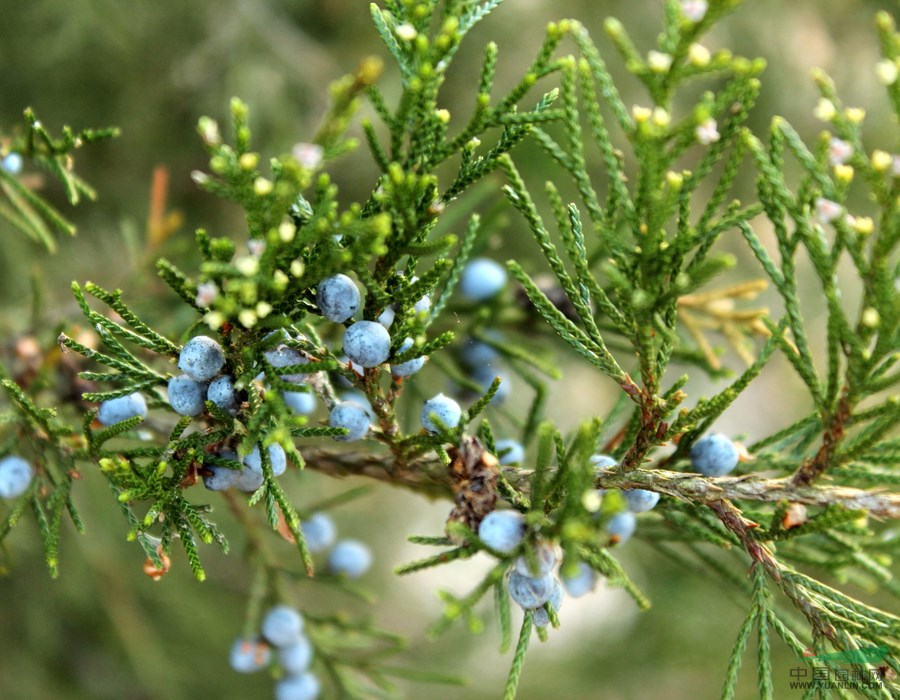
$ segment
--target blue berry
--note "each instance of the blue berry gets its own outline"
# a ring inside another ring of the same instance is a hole
[[[323,551],[329,548],[334,542],[336,538],[336,528],[333,519],[326,513],[319,512],[311,515],[309,519],[302,522],[301,527],[308,550],[312,553]]]
[[[563,603],[563,588],[558,580],[554,578],[552,591],[548,602],[557,613]],[[548,626],[550,621],[548,613],[544,606],[534,610],[533,621],[537,627],[544,628]]]
[[[589,459],[590,464],[594,467],[595,471],[598,471],[608,469],[617,466],[618,463],[616,459],[608,455],[602,454],[594,454]]]
[[[476,258],[467,263],[460,277],[460,291],[462,295],[472,301],[485,301],[497,295],[505,287],[507,280],[507,273],[504,267],[491,259],[483,258]]]
[[[282,344],[270,350],[267,350],[264,354],[265,359],[272,367],[277,368],[308,364],[310,360],[297,350],[286,345]],[[303,374],[284,374],[280,376],[282,380],[293,383],[302,383],[307,376]]]
[[[555,579],[549,574],[539,577],[535,577],[520,574],[516,571],[512,571],[509,577],[508,585],[510,597],[523,609],[535,609],[544,605],[550,598],[553,592]]]
[[[438,424],[432,417],[433,415],[445,429],[450,430],[458,426],[462,417],[462,410],[457,402],[441,393],[439,393],[424,404],[421,414],[421,421],[426,430],[432,433],[439,433],[441,429]]]
[[[478,536],[490,549],[503,554],[507,554],[515,550],[522,540],[525,533],[525,521],[521,513],[511,510],[501,511],[495,510],[488,514],[481,522],[478,529]]]
[[[505,465],[522,464],[525,459],[525,450],[521,443],[512,439],[502,439],[495,442],[497,456],[501,465]]]
[[[18,152],[11,152],[3,158],[2,162],[0,162],[0,168],[12,175],[16,175],[21,172],[23,165],[23,158]]]
[[[720,433],[710,433],[700,439],[692,446],[690,454],[692,465],[699,473],[709,477],[719,477],[731,472],[736,466],[739,460],[739,453],[733,442],[726,436]]]
[[[218,342],[206,336],[196,336],[186,343],[179,354],[178,367],[190,378],[197,382],[207,382],[217,375],[225,364],[225,354]]]
[[[321,686],[317,677],[311,673],[303,673],[305,674],[288,676],[279,681],[275,687],[275,700],[315,700],[319,697],[321,690]]]
[[[387,360],[390,353],[391,339],[389,334],[385,327],[379,323],[371,321],[359,321],[350,326],[345,332],[343,340],[343,349],[350,360],[364,368],[370,368],[378,366]]]
[[[274,443],[268,447],[268,452],[273,476],[279,476],[285,472],[286,468],[286,455],[284,450],[279,443]],[[262,475],[262,465],[259,445],[257,444],[251,453],[244,457],[242,461],[245,466]]]
[[[311,643],[305,636],[301,635],[297,642],[289,646],[279,648],[278,655],[279,664],[285,673],[289,675],[299,675],[308,670],[311,664],[313,656],[313,649]]]
[[[314,412],[316,405],[315,395],[311,391],[303,392],[286,392],[282,392],[282,397],[286,406],[295,413],[303,415],[307,415]]]
[[[146,418],[147,414],[147,406],[144,397],[139,393],[133,393],[125,396],[105,401],[101,403],[97,416],[100,423],[109,426],[136,416]]]
[[[321,281],[317,287],[316,296],[316,303],[325,318],[338,323],[342,323],[352,317],[359,309],[361,297],[358,288],[351,278],[342,274],[338,274]]]
[[[352,578],[357,578],[364,574],[371,566],[373,559],[372,554],[368,546],[361,542],[351,539],[339,541],[330,552],[328,559],[328,567],[332,574],[342,574]]]
[[[344,401],[335,405],[331,410],[329,417],[329,426],[348,429],[349,434],[334,436],[337,441],[354,441],[362,438],[368,433],[372,418],[365,408],[355,401]]]
[[[460,361],[471,370],[475,370],[495,364],[500,360],[501,355],[495,348],[486,342],[471,337],[467,338],[460,351]],[[485,335],[498,342],[502,342],[503,338],[500,333],[493,331],[487,331]]]
[[[250,639],[237,638],[230,649],[229,662],[234,670],[240,673],[249,673],[257,671],[267,666],[271,658],[271,648],[258,638]]]
[[[391,326],[396,316],[396,312],[391,306],[385,308],[383,312],[378,316],[378,322],[382,325],[388,330]]]
[[[168,386],[168,401],[175,412],[183,416],[196,416],[201,414],[205,407],[205,401],[206,387],[185,374],[170,379]]]
[[[301,638],[303,627],[303,618],[297,610],[287,605],[278,605],[268,611],[262,621],[261,629],[263,637],[275,647],[287,647],[297,643]]]
[[[210,490],[217,491],[223,491],[235,486],[241,475],[241,470],[233,469],[219,465],[205,465],[205,470],[209,472],[202,477],[205,487]]]
[[[409,376],[419,371],[424,365],[426,358],[424,356],[413,359],[397,364],[391,364],[390,368],[392,376],[397,377],[404,377]],[[412,338],[408,337],[403,342],[397,354],[407,351],[413,346],[414,342]]]
[[[24,459],[15,455],[11,455],[0,459],[0,497],[8,499],[16,498],[24,493],[28,488],[33,477],[33,467]]]
[[[577,563],[576,573],[571,576],[562,576],[562,584],[569,595],[576,598],[584,595],[593,590],[597,580],[597,573],[586,563],[582,561]]]
[[[492,404],[498,404],[502,403],[509,397],[512,387],[510,376],[507,372],[494,370],[489,367],[485,367],[473,373],[472,378],[480,387],[482,395],[488,390],[496,378],[499,377],[501,381],[497,390],[490,402]]]
[[[651,491],[640,489],[635,489],[622,492],[627,504],[628,510],[634,513],[649,511],[655,507],[659,500],[660,494]]]
[[[514,570],[518,573],[527,576],[534,576],[541,577],[550,573],[556,564],[557,558],[554,546],[546,541],[538,545],[534,550],[534,559],[538,569],[531,570],[529,566],[529,561],[527,557],[522,555],[517,558],[514,564]]]
[[[431,306],[431,300],[426,294],[414,304],[413,309],[416,314],[421,314],[426,313],[430,310]]]
[[[625,511],[613,515],[607,523],[606,528],[607,532],[613,537],[615,542],[621,544],[628,540],[633,534],[637,526],[636,516],[631,511]]]
[[[357,391],[346,391],[341,394],[342,401],[348,401],[358,404],[366,413],[372,422],[376,417],[374,411],[371,407],[369,400],[364,393]]]
[[[233,381],[230,376],[221,376],[212,381],[209,385],[207,391],[207,398],[222,410],[233,415],[237,413],[238,403]]]

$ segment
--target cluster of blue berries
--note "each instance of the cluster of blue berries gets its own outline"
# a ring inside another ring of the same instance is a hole
[[[284,674],[275,687],[275,700],[314,700],[319,697],[321,691],[320,680],[310,670],[313,659],[313,645],[304,633],[304,621],[299,611],[286,605],[279,605],[270,609],[263,618],[260,637],[249,639],[239,638],[234,641],[230,654],[230,666],[239,673],[251,673],[262,669],[271,663],[274,649],[278,665]]]
[[[337,529],[333,520],[327,513],[318,512],[311,515],[309,519],[302,521],[301,527],[307,547],[311,553],[328,552],[327,565],[328,571],[334,575],[341,575],[354,579],[363,575],[373,564],[373,556],[369,547],[363,543],[353,539],[345,539],[337,541]]]
[[[13,454],[0,459],[0,497],[7,499],[17,498],[27,491],[32,481],[34,473],[31,463],[20,457]]]
[[[221,450],[217,456],[234,464],[228,466],[217,464],[204,464],[201,470],[203,481],[207,489],[215,491],[222,491],[232,488],[245,492],[251,493],[257,490],[263,484],[264,478],[261,452],[257,444],[252,451],[238,462],[238,455],[230,450]],[[274,443],[267,448],[273,476],[278,477],[286,471],[287,463],[286,454],[281,445]]]
[[[605,525],[607,531],[613,543],[621,544],[628,540],[635,532],[637,525],[636,514],[652,510],[658,503],[660,495],[651,491],[640,489],[622,491],[622,496],[625,502],[626,509],[613,514]],[[595,454],[589,459],[595,470],[602,470],[616,466],[617,462],[613,457],[603,454]],[[595,492],[599,498],[603,496],[604,491],[599,489]],[[598,507],[600,502],[598,497],[597,503]]]

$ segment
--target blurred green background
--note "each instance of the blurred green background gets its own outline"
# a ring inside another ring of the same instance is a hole
[[[152,276],[152,258],[160,252],[193,270],[192,231],[198,226],[243,240],[241,212],[196,190],[189,172],[207,167],[194,125],[204,113],[226,122],[229,98],[236,95],[248,102],[258,151],[279,154],[311,135],[326,104],[327,85],[372,53],[384,56],[363,0],[158,0],[142,3],[113,0],[6,0],[0,9],[0,134],[9,133],[29,105],[54,132],[64,123],[82,127],[119,125],[123,136],[78,152],[78,171],[99,190],[100,200],[70,212],[80,231],[52,257],[0,223],[0,332],[9,340],[26,327],[34,277],[43,291],[46,328],[79,317],[67,287],[73,278],[121,288],[172,337],[183,331],[190,317],[172,313],[173,299]],[[87,470],[75,493],[89,532],[84,538],[65,528],[60,580],[48,579],[33,522],[25,522],[7,541],[5,574],[0,578],[0,698],[13,700],[113,698],[269,697],[272,679],[234,674],[227,665],[228,648],[240,629],[248,582],[240,532],[223,516],[234,550],[227,559],[207,547],[208,582],[195,584],[182,558],[176,556],[172,572],[156,584],[143,575],[140,548],[124,541],[125,524],[100,475]],[[637,538],[620,552],[633,575],[656,605],[643,615],[622,592],[601,587],[589,598],[567,601],[548,645],[534,642],[521,687],[521,700],[664,697],[668,699],[717,697],[730,649],[743,615],[742,602],[710,576],[683,569]],[[775,113],[784,115],[809,139],[822,128],[810,115],[817,98],[808,70],[817,65],[832,73],[847,104],[865,106],[875,122],[887,109],[873,76],[878,46],[872,20],[877,9],[897,10],[897,2],[870,0],[750,0],[703,41],[711,49],[727,47],[748,57],[763,56],[770,63],[751,125],[760,133]],[[377,622],[412,638],[405,665],[456,671],[470,681],[464,689],[409,685],[409,698],[498,698],[510,659],[498,654],[495,625],[474,639],[458,628],[437,642],[424,642],[424,628],[441,613],[435,593],[440,586],[461,593],[476,583],[485,559],[399,580],[389,574],[393,566],[429,553],[404,541],[407,533],[440,533],[448,506],[377,485],[369,496],[335,512],[342,534],[368,540],[378,555],[367,581],[380,597],[371,612]],[[510,0],[472,33],[452,70],[442,102],[459,122],[468,118],[483,44],[494,39],[500,48],[498,87],[510,86],[531,59],[548,21],[573,16],[588,26],[618,77],[623,69],[601,31],[604,17],[617,16],[645,52],[661,26],[660,0]],[[799,382],[776,360],[761,378],[756,393],[743,397],[724,418],[723,429],[756,437],[796,417],[803,408]],[[565,355],[561,359],[568,378],[552,393],[550,415],[568,426],[612,403],[612,389]],[[160,165],[169,172],[168,208],[184,217],[178,230],[156,251],[145,244],[152,172]],[[335,165],[335,177],[347,202],[365,198],[377,173],[363,149]],[[300,582],[295,599],[307,610],[366,609],[319,586]],[[291,480],[290,491],[300,506],[352,486],[309,474]],[[536,247],[511,214],[501,253],[541,264]],[[778,646],[776,692],[784,698],[792,658]],[[534,167],[535,149],[525,147],[516,154],[532,183],[548,176]],[[619,83],[627,104],[649,101],[625,76]],[[743,252],[734,281],[760,276]],[[867,135],[889,149],[887,119]],[[751,659],[741,696],[756,696]],[[389,62],[382,83],[389,95],[397,79]],[[44,194],[64,207],[59,191],[50,183]],[[752,181],[738,184],[744,196],[752,196]],[[688,389],[692,396],[709,384],[699,380]]]

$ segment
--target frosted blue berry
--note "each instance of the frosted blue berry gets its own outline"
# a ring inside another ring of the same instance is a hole
[[[305,674],[288,676],[279,681],[275,687],[275,700],[315,700],[319,697],[321,690],[321,686],[317,677],[311,673],[303,673]]]
[[[391,306],[385,308],[383,312],[378,316],[378,322],[382,325],[388,330],[391,326],[396,316],[396,312]]]
[[[596,572],[586,563],[582,561],[576,565],[576,572],[571,576],[562,576],[562,584],[568,594],[575,598],[583,596],[592,591],[598,578]]]
[[[337,441],[354,441],[362,438],[368,433],[372,418],[365,408],[355,401],[344,401],[335,405],[331,410],[329,417],[329,426],[337,428],[346,428],[349,432],[345,435],[334,436]]]
[[[623,511],[612,516],[606,525],[606,530],[614,539],[619,544],[623,543],[629,539],[635,531],[637,523],[635,514],[629,511]]]
[[[523,575],[513,570],[509,577],[508,585],[510,597],[523,609],[532,610],[540,607],[549,600],[553,592],[555,579],[550,574],[539,577],[533,577],[529,575]]]
[[[241,474],[241,470],[233,469],[219,465],[205,465],[204,469],[209,473],[203,475],[203,479],[204,485],[207,489],[215,491],[223,491],[235,486]]]
[[[207,391],[207,399],[224,411],[233,415],[237,413],[238,403],[237,396],[234,387],[233,380],[228,376],[221,376],[212,381],[209,385]]]
[[[371,321],[359,321],[350,326],[345,332],[343,340],[343,349],[350,360],[364,368],[370,368],[378,366],[387,360],[390,353],[391,341],[390,335],[382,324]]]
[[[286,605],[279,605],[270,609],[263,618],[261,628],[263,637],[275,647],[287,647],[299,642],[302,636],[303,620],[299,612],[295,609]]]
[[[12,175],[17,175],[21,172],[23,165],[23,158],[18,152],[11,152],[3,158],[2,162],[0,162],[0,168]]]
[[[476,370],[497,363],[500,359],[501,355],[495,348],[486,342],[471,337],[467,338],[460,351],[460,361],[471,370]],[[503,338],[497,331],[488,331],[485,335],[498,342],[502,342]]]
[[[357,578],[364,574],[371,566],[373,559],[371,551],[368,546],[358,541],[349,539],[340,541],[336,544],[329,554],[328,561],[328,570],[334,574],[342,574],[352,578]]]
[[[651,491],[639,489],[623,491],[622,494],[626,501],[628,510],[634,513],[649,511],[655,507],[659,500],[660,494]]]
[[[618,463],[616,459],[608,455],[602,454],[594,454],[589,459],[589,461],[596,471],[608,469],[617,466]]]
[[[316,303],[325,318],[338,323],[342,323],[352,317],[359,309],[361,297],[358,288],[351,278],[343,274],[338,274],[321,281],[317,287],[316,296]]]
[[[731,472],[736,466],[739,460],[739,453],[733,442],[726,436],[720,433],[710,433],[700,439],[692,446],[690,454],[692,465],[699,473],[709,477],[719,477]]]
[[[218,342],[206,336],[196,336],[186,343],[179,354],[178,367],[190,378],[197,382],[208,382],[220,372],[226,362],[224,352]]]
[[[285,472],[286,468],[286,455],[284,450],[279,443],[274,443],[268,447],[268,452],[272,470],[273,476],[279,476]],[[262,465],[259,445],[257,444],[251,453],[244,457],[242,461],[245,466],[262,475]]]
[[[413,309],[415,313],[419,314],[426,313],[430,310],[431,306],[431,300],[426,294],[414,304]]]
[[[206,386],[196,381],[186,374],[171,378],[168,384],[168,401],[175,412],[183,416],[198,416],[204,411],[205,405]]]
[[[508,510],[503,511],[495,510],[488,514],[481,522],[478,529],[478,536],[490,549],[503,554],[511,553],[521,542],[525,533],[525,524],[524,517],[518,511]]]
[[[128,395],[102,402],[97,415],[98,421],[107,427],[136,416],[147,418],[147,406],[144,397],[139,393],[133,393]]]
[[[462,417],[462,410],[457,402],[441,393],[439,393],[424,404],[421,414],[421,421],[424,428],[432,433],[439,433],[441,429],[436,421],[440,422],[444,429],[450,430],[458,426]]]
[[[7,499],[16,498],[24,493],[28,488],[33,477],[33,470],[30,464],[24,459],[15,455],[11,455],[0,459],[0,497]]]
[[[376,417],[374,411],[371,407],[369,400],[364,393],[357,391],[346,391],[341,394],[342,401],[347,401],[355,403],[365,410],[371,421],[374,421]]]
[[[497,295],[505,287],[507,280],[507,273],[504,267],[491,259],[483,258],[476,258],[467,263],[461,275],[459,286],[462,295],[472,301],[485,301]]]
[[[552,591],[548,602],[557,613],[563,603],[563,588],[559,581],[554,578]],[[542,628],[546,628],[550,623],[549,615],[544,606],[534,610],[533,621],[536,626]]]
[[[323,551],[327,549],[335,542],[336,536],[336,528],[333,519],[326,513],[315,513],[307,520],[302,521],[301,527],[308,550],[312,553]]]
[[[390,369],[392,376],[397,377],[404,377],[409,376],[419,371],[424,365],[426,358],[424,356],[413,359],[397,364],[391,364]],[[412,338],[408,337],[403,342],[397,354],[404,352],[412,348],[414,342]]]
[[[278,650],[278,658],[279,664],[285,673],[289,675],[299,675],[308,670],[311,664],[313,656],[313,649],[311,643],[305,636],[301,635],[297,642],[289,646],[283,647]]]
[[[524,555],[519,556],[514,563],[514,570],[518,573],[527,576],[532,576],[541,577],[551,573],[557,562],[557,558],[554,546],[551,543],[543,542],[533,549],[535,563],[537,568],[532,570],[529,565],[529,559]]]
[[[314,412],[316,405],[315,395],[310,391],[305,392],[283,392],[282,395],[285,405],[295,413],[302,415],[307,415]]]
[[[272,367],[277,368],[300,365],[304,365],[309,363],[309,359],[297,350],[286,345],[282,344],[272,349],[266,351],[264,354],[265,359]],[[307,376],[303,374],[282,374],[281,379],[288,382],[297,383],[302,383]]]
[[[240,673],[251,673],[259,670],[267,666],[271,658],[271,650],[269,646],[257,638],[251,639],[238,638],[233,643],[230,651],[229,660],[232,669]]]
[[[494,370],[489,367],[485,367],[474,372],[472,378],[480,387],[482,395],[488,390],[496,378],[499,377],[501,381],[496,392],[489,403],[493,404],[499,404],[504,402],[509,397],[512,387],[510,376],[507,372]]]
[[[525,450],[521,443],[512,439],[499,439],[495,444],[497,456],[500,464],[503,465],[523,464],[525,459]]]

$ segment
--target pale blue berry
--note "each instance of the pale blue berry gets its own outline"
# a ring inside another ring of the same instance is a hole
[[[205,405],[206,386],[196,381],[186,374],[172,378],[168,383],[168,401],[175,412],[183,416],[198,416],[204,411]]]
[[[349,432],[345,435],[334,436],[337,441],[353,441],[363,438],[368,432],[371,422],[371,417],[364,407],[355,401],[344,401],[335,405],[331,410],[329,417],[329,426],[337,428],[346,428]]]
[[[525,459],[525,450],[521,443],[512,439],[499,439],[495,444],[497,456],[500,464],[505,465],[523,464]]]
[[[594,454],[589,459],[589,461],[596,471],[608,469],[617,466],[618,463],[616,459],[608,455],[602,454]]]
[[[719,433],[711,433],[698,440],[692,447],[690,453],[692,465],[699,473],[709,477],[720,477],[732,471],[739,462],[739,453],[733,442],[726,435]]]
[[[378,322],[382,325],[388,330],[391,326],[396,316],[396,312],[391,306],[385,308],[383,312],[378,316]]]
[[[220,465],[205,465],[205,471],[210,472],[202,476],[205,487],[210,490],[217,491],[223,491],[235,486],[241,475],[241,470],[233,469]]]
[[[576,598],[585,595],[593,590],[598,578],[596,572],[585,562],[581,561],[576,564],[576,572],[571,576],[562,576],[562,583],[569,595]]]
[[[441,426],[449,431],[458,426],[462,417],[462,410],[457,402],[441,393],[440,393],[424,403],[421,415],[421,421],[424,428],[431,433],[441,433]]]
[[[301,638],[303,629],[303,618],[297,610],[287,605],[279,605],[270,609],[263,618],[261,628],[263,637],[275,647],[286,647],[298,643]]]
[[[285,472],[286,468],[286,455],[284,450],[279,443],[274,443],[268,447],[268,452],[273,476],[279,476]],[[245,466],[262,475],[262,467],[261,456],[258,443],[251,453],[244,457],[242,461]]]
[[[321,686],[317,677],[311,673],[303,673],[305,674],[288,676],[278,681],[275,687],[275,700],[315,700],[319,697],[321,690]]]
[[[336,544],[329,554],[328,561],[328,567],[330,572],[337,575],[345,575],[351,578],[357,578],[361,576],[371,567],[373,559],[371,551],[368,546],[358,541],[349,539],[340,541]]]
[[[549,600],[553,592],[555,579],[550,575],[535,577],[520,574],[516,571],[511,571],[509,578],[508,585],[510,597],[522,608],[533,610],[542,606]]]
[[[343,274],[338,274],[322,280],[317,287],[316,296],[316,303],[323,316],[333,322],[342,323],[352,317],[359,308],[361,299],[359,290],[351,278]]]
[[[257,671],[267,666],[271,658],[271,650],[269,646],[257,638],[251,639],[238,638],[233,643],[230,651],[229,662],[232,668],[239,673],[249,673]]]
[[[614,514],[606,524],[606,530],[614,539],[619,544],[623,543],[629,539],[636,530],[637,522],[635,514],[629,511]]]
[[[18,152],[11,152],[5,156],[0,164],[0,168],[12,175],[16,175],[21,172],[23,165],[23,158]]]
[[[397,364],[391,364],[390,369],[392,376],[397,377],[404,377],[409,376],[419,371],[424,365],[426,358],[424,356],[413,359]],[[404,352],[412,348],[414,342],[412,338],[408,337],[403,342],[397,354]]]
[[[33,467],[24,459],[14,455],[10,455],[0,460],[0,497],[7,499],[17,498],[27,490],[33,477]]]
[[[230,376],[221,376],[212,381],[209,385],[207,391],[207,399],[224,411],[233,415],[237,413],[238,403],[233,381]]]
[[[146,399],[138,392],[102,402],[97,415],[99,422],[108,426],[112,425],[136,416],[146,419],[147,413]]]
[[[551,594],[548,602],[557,613],[563,603],[563,588],[558,580],[554,578]],[[534,611],[533,620],[535,626],[542,628],[546,628],[550,623],[549,614],[543,606]]]
[[[431,300],[426,294],[414,304],[413,309],[415,313],[419,314],[426,313],[430,310],[431,306]]]
[[[488,514],[481,522],[478,529],[478,535],[482,542],[491,549],[502,554],[507,554],[515,550],[522,540],[525,533],[525,524],[524,517],[518,511],[508,510],[503,511],[495,510]]]
[[[336,527],[332,518],[326,513],[317,512],[311,515],[309,519],[302,521],[301,527],[308,550],[312,553],[323,551],[327,549],[335,542],[336,536]]]
[[[345,332],[343,340],[343,349],[350,360],[364,368],[370,368],[378,366],[387,360],[390,353],[391,341],[390,335],[382,324],[371,321],[359,321],[350,326]]]
[[[282,395],[285,405],[295,413],[302,415],[307,415],[314,412],[316,405],[315,395],[310,391],[305,392],[283,392]]]
[[[467,263],[460,277],[460,291],[462,295],[472,301],[485,301],[497,295],[505,287],[507,280],[507,273],[504,267],[491,259],[483,258],[476,258]]]
[[[471,370],[475,370],[495,364],[500,360],[501,355],[495,348],[486,342],[469,337],[463,345],[460,351],[460,361]],[[502,342],[503,338],[497,331],[488,331],[485,335],[498,342]]]
[[[179,355],[178,366],[188,377],[196,382],[208,382],[220,372],[225,363],[225,354],[218,342],[206,336],[197,336],[186,342]]]
[[[309,359],[302,354],[297,350],[286,345],[282,344],[272,349],[266,351],[264,354],[266,360],[273,368],[279,368],[291,366],[304,365],[309,363]],[[303,374],[282,374],[281,379],[288,382],[297,383],[302,383],[307,376]]]
[[[660,494],[651,491],[640,489],[635,489],[622,492],[627,504],[628,510],[634,513],[649,511],[655,507],[660,498]]]
[[[284,672],[289,675],[300,675],[309,669],[313,658],[313,649],[311,644],[306,636],[301,635],[297,642],[289,646],[282,647],[278,651],[278,658],[279,664]]]
[[[376,417],[374,411],[371,407],[369,400],[364,393],[357,391],[346,391],[341,394],[342,401],[349,401],[357,404],[365,411],[372,421],[374,421]]]
[[[550,543],[546,542],[541,542],[533,551],[536,568],[532,570],[529,564],[529,559],[524,555],[519,556],[514,563],[514,570],[518,573],[527,576],[532,576],[541,577],[551,573],[557,562],[557,558],[554,546]]]

